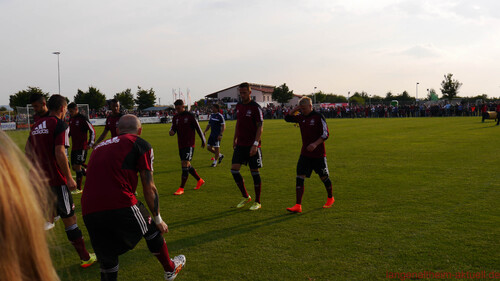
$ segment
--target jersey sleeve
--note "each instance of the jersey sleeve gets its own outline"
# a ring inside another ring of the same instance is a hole
[[[154,157],[153,148],[151,148],[144,153],[140,155],[137,164],[137,168],[139,171],[144,170],[153,171],[153,165]]]
[[[220,118],[220,122],[222,126],[223,125],[225,124],[225,120],[222,114],[220,113],[218,114]]]
[[[177,123],[176,125],[177,121],[176,123],[177,116],[174,116],[172,120],[172,125],[170,129],[171,131],[176,132],[177,132]]]
[[[323,115],[319,115],[320,117],[321,125],[322,129],[321,127],[322,132],[321,133],[321,137],[323,140],[327,140],[329,137],[329,130],[325,119]]]
[[[69,130],[68,126],[63,121],[58,119],[57,122],[54,132],[54,145],[56,146],[60,145],[69,146],[69,137],[68,139]]]
[[[285,121],[287,122],[298,123],[298,121],[299,123],[298,116],[290,114],[289,114],[285,116]]]
[[[257,105],[255,110],[254,113],[254,119],[256,123],[262,123],[264,121],[263,116],[263,112],[261,107]]]
[[[194,128],[197,132],[201,139],[203,143],[206,143],[206,140],[204,135],[198,122],[194,116],[192,114],[191,116],[191,123]]]
[[[109,119],[109,115],[106,119],[105,124],[105,130],[108,130],[109,132],[110,128],[108,123]]]
[[[95,130],[93,126],[88,119],[85,119],[85,123],[89,132],[89,136],[88,145],[90,148],[95,142],[95,137],[96,135]]]

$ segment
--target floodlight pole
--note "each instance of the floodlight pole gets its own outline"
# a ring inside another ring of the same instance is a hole
[[[317,87],[314,87],[313,96],[313,106],[316,102],[316,91]]]
[[[57,55],[57,59],[58,71],[58,91],[59,95],[61,94],[60,79],[60,69],[59,58],[60,52],[59,51],[51,53]]]
[[[418,101],[418,88],[419,82],[416,82],[416,101]]]

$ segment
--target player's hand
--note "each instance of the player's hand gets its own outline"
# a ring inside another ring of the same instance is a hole
[[[233,151],[236,147],[236,142],[237,144],[236,138],[233,142]]]
[[[70,191],[72,191],[76,190],[76,183],[72,177],[69,177],[71,178],[67,180],[67,186]]]
[[[220,134],[217,139],[219,141],[221,141],[222,137]]]
[[[169,130],[169,135],[171,136],[175,135],[175,132],[171,130],[170,132]]]
[[[163,220],[160,224],[156,224],[156,225],[158,229],[162,234],[167,233],[168,233],[168,226]]]
[[[204,141],[201,145],[202,148],[205,148],[206,143],[205,145]]]
[[[258,148],[257,146],[253,145],[250,150],[250,156],[252,156],[256,155]]]
[[[315,143],[310,143],[312,144],[308,145],[306,149],[307,149],[307,151],[311,152],[315,150],[317,146]]]

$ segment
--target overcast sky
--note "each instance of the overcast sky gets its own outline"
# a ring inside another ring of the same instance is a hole
[[[349,92],[365,91],[369,94],[384,96],[389,91],[397,95],[405,90],[415,97],[417,81],[419,98],[425,97],[429,88],[434,88],[439,94],[440,83],[447,72],[463,83],[459,95],[466,96],[481,94],[500,97],[500,0],[352,0],[346,1],[324,0],[260,0],[132,1],[74,0],[68,1],[0,0],[0,78],[0,104],[8,104],[9,95],[33,85],[53,94],[57,92],[57,56],[51,53],[60,50],[61,92],[72,100],[78,89],[87,90],[89,86],[98,87],[109,99],[116,93],[129,88],[136,92],[137,86],[154,89],[162,104],[172,104],[172,89],[190,90],[193,101],[213,92],[245,81],[270,85],[287,84],[296,94],[310,94],[315,87],[323,92],[345,95]]]

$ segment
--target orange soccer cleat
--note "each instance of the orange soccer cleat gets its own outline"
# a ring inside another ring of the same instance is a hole
[[[201,186],[205,184],[205,181],[204,180],[200,178],[200,180],[198,180],[197,185],[194,189],[197,190],[201,188]]]
[[[184,188],[180,187],[175,193],[174,191],[174,195],[182,195],[184,192]]]
[[[332,207],[334,202],[335,202],[334,198],[333,197],[331,198],[327,198],[327,201],[323,207],[324,208],[328,208]]]
[[[297,204],[292,207],[290,208],[287,208],[287,211],[294,213],[300,213],[302,212],[302,208],[301,204]]]

